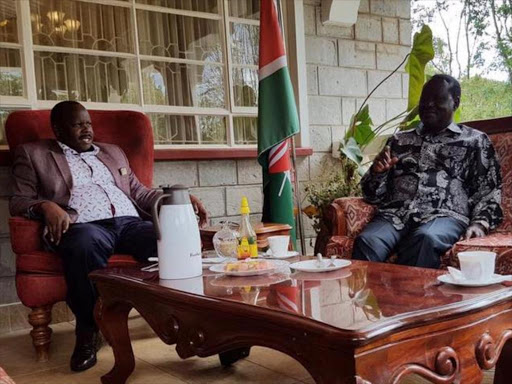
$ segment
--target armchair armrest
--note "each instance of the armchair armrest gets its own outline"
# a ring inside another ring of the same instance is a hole
[[[43,223],[22,217],[10,217],[9,221],[11,244],[13,251],[18,255],[35,251],[39,251],[43,250],[42,236],[44,227]]]
[[[331,236],[346,236],[352,238],[356,237],[374,216],[376,212],[376,207],[367,203],[360,197],[346,197],[337,199],[327,208],[327,218],[329,222],[331,230]]]
[[[327,244],[325,254],[329,257],[333,255],[337,255],[343,259],[351,259],[354,242],[354,238],[346,236],[333,236],[329,239],[329,243]]]

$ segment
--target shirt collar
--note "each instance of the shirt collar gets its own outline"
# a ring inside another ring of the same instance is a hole
[[[460,134],[462,131],[460,127],[454,122],[452,121],[446,128],[439,132],[439,133],[443,132],[447,129],[455,133]],[[423,134],[424,126],[422,122],[420,122],[420,123],[416,129],[417,130],[415,130],[418,135],[422,135]]]
[[[99,152],[99,147],[94,144],[92,144],[92,149],[94,150],[81,153],[79,153],[65,144],[59,141],[57,141],[59,145],[65,154],[68,153],[75,156],[79,156],[86,155],[84,156],[92,155],[96,156]]]

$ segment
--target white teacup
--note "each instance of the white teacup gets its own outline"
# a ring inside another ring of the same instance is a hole
[[[482,281],[490,279],[494,275],[496,253],[483,251],[469,251],[458,253],[461,271],[465,279],[473,281]]]
[[[290,236],[281,235],[283,236],[281,236],[271,236],[267,238],[269,245],[270,249],[272,253],[272,255],[277,256],[285,256],[288,249],[289,244]]]

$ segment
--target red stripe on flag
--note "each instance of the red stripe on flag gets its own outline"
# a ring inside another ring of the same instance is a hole
[[[260,7],[260,32],[259,55],[259,68],[261,68],[277,59],[285,54],[284,45],[278,20],[277,11],[273,0],[261,0]]]
[[[278,173],[289,171],[291,168],[290,154],[290,150],[288,144],[288,140],[283,141],[285,142],[279,144],[272,148],[269,154],[269,173],[273,174]]]

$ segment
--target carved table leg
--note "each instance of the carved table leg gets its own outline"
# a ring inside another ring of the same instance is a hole
[[[33,308],[28,319],[33,328],[31,332],[30,332],[36,352],[38,362],[44,362],[48,361],[49,355],[49,351],[51,340],[52,329],[48,326],[51,321],[51,313],[52,305],[48,306]]]
[[[227,367],[231,366],[232,364],[241,359],[248,357],[250,353],[250,347],[245,347],[247,348],[240,348],[224,352],[219,353],[219,358],[222,365],[222,366]]]
[[[512,339],[511,341],[506,342],[503,348],[495,369],[494,384],[505,384],[510,383],[512,376]]]
[[[135,362],[128,329],[128,317],[129,313],[132,308],[129,304],[123,303],[112,303],[104,302],[100,297],[96,305],[95,313],[96,321],[101,331],[113,349],[115,364],[111,371],[101,377],[102,384],[124,384],[135,368]]]

